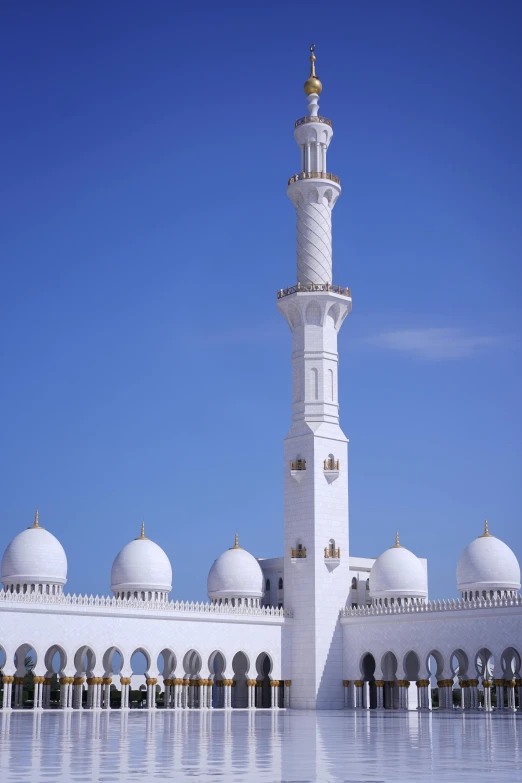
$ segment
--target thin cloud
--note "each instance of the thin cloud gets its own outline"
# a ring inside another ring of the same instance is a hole
[[[363,342],[374,347],[398,352],[426,360],[450,360],[472,358],[477,356],[500,345],[504,342],[504,338],[474,334],[467,330],[452,328],[429,328],[427,329],[412,329],[387,332],[364,338]]]

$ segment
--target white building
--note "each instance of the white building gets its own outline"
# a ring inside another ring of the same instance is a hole
[[[434,687],[440,709],[453,708],[454,699],[461,709],[492,709],[492,690],[496,709],[515,709],[522,696],[522,606],[519,563],[510,548],[486,530],[462,553],[457,569],[458,600],[429,603],[427,565],[397,541],[375,560],[350,556],[348,512],[348,441],[339,424],[337,334],[352,307],[351,290],[332,284],[331,212],[341,193],[339,178],[327,172],[327,151],[333,135],[332,122],[318,114],[321,85],[315,73],[315,57],[312,51],[310,76],[305,85],[309,114],[296,121],[294,135],[300,151],[300,172],[289,179],[287,192],[297,215],[297,284],[278,292],[277,304],[292,333],[292,420],[285,439],[284,512],[284,552],[280,558],[258,560],[239,546],[239,539],[212,564],[207,580],[208,604],[171,601],[172,569],[167,555],[144,531],[117,554],[111,572],[111,597],[67,594],[67,559],[61,544],[37,519],[8,545],[2,558],[0,605],[0,666],[2,673],[2,709],[21,708],[28,700],[34,708],[91,709],[129,708],[134,690],[144,688],[147,708],[187,709],[285,707],[305,709],[431,709]],[[147,663],[145,675],[133,675],[130,658],[139,650]]]

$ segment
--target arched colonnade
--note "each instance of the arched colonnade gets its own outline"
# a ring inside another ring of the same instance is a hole
[[[472,652],[459,648],[445,654],[437,649],[420,652],[409,649],[403,656],[392,650],[378,653],[366,652],[360,656],[358,676],[352,680],[344,680],[345,707],[359,709],[375,709],[402,710],[416,708],[420,710],[438,709],[445,710],[457,709],[482,711],[501,710],[516,711],[522,708],[522,658],[519,650],[512,645],[495,652],[485,646]],[[412,696],[411,686],[415,687],[416,694]]]
[[[274,678],[274,663],[272,655],[267,651],[249,653],[243,650],[232,653],[216,650],[208,654],[193,648],[179,654],[167,647],[154,656],[144,645],[127,654],[115,644],[101,653],[86,643],[70,654],[58,643],[41,652],[28,642],[20,645],[11,655],[0,645],[1,703],[3,709],[46,708],[76,709],[147,708],[185,709],[278,708],[290,705],[290,681],[283,682]]]

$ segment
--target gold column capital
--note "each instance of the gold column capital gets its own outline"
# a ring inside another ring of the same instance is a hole
[[[483,680],[482,684],[484,688],[490,688],[492,684],[492,682],[493,681],[485,679],[487,680]]]
[[[15,675],[14,679],[14,683],[20,685],[24,683],[24,677],[16,677]]]
[[[354,683],[355,686],[359,688],[362,688],[364,684],[364,681],[360,680],[355,680]]]
[[[410,682],[407,680],[398,680],[397,683],[399,687],[409,688],[410,686]]]
[[[256,686],[257,682],[257,680],[248,679],[246,682],[247,682],[247,686],[252,687],[252,686]]]
[[[477,687],[479,683],[478,679],[469,679],[467,682],[470,687]]]
[[[85,682],[85,678],[83,677],[77,677],[73,678],[74,685],[83,685]]]
[[[271,680],[270,683],[270,687],[277,687],[280,685],[280,681],[278,680]]]
[[[284,683],[285,687],[290,687],[291,685],[291,680],[284,680]]]
[[[430,681],[429,679],[425,679],[423,680],[419,680],[416,682],[416,686],[420,688],[421,687],[427,687],[430,685]]]
[[[505,682],[503,678],[495,678],[493,681],[496,687],[497,686],[504,686],[504,682]]]
[[[375,680],[375,686],[378,687],[383,687],[384,685],[384,681],[382,680]]]
[[[158,681],[157,678],[146,678],[146,684],[147,686],[151,686],[156,685]]]

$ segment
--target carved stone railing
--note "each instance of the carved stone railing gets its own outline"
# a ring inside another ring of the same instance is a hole
[[[109,596],[78,595],[74,594],[51,595],[35,593],[12,593],[0,590],[0,611],[4,603],[38,604],[67,606],[100,607],[108,609],[146,609],[154,611],[163,611],[179,613],[226,614],[230,615],[292,617],[292,611],[273,607],[257,607],[222,605],[212,604],[207,602],[169,601],[113,598]]]
[[[339,471],[340,461],[333,458],[329,458],[324,460],[324,471]]]
[[[294,559],[303,559],[307,557],[306,551],[306,547],[299,548],[293,548],[292,546],[291,551],[291,558]]]
[[[350,288],[344,288],[340,286],[335,286],[330,283],[320,284],[313,283],[311,284],[307,284],[297,283],[297,284],[286,289],[280,289],[277,293],[277,298],[279,299],[295,293],[323,292],[325,291],[334,293],[351,298],[351,292]]]
[[[347,607],[340,610],[340,618],[371,616],[377,616],[401,614],[414,614],[457,611],[462,610],[467,610],[516,607],[522,607],[522,596],[518,596],[508,598],[486,598],[466,600],[460,599],[439,600],[422,603],[416,603],[384,605],[374,605],[355,608]]]
[[[340,178],[332,173],[324,172],[312,171],[310,172],[301,172],[290,177],[288,181],[288,185],[298,181],[310,179],[319,179],[328,180],[340,185]]]
[[[306,470],[306,460],[304,459],[297,459],[296,461],[292,460],[290,463],[290,468],[292,471],[299,470],[297,471]]]
[[[339,546],[339,548],[335,548],[325,547],[324,550],[324,558],[327,559],[339,559],[340,557],[340,553],[341,551]]]
[[[295,121],[295,128],[296,128],[304,124],[311,123],[316,123],[325,124],[332,127],[332,121],[325,117],[319,115],[313,116],[308,115]]]

